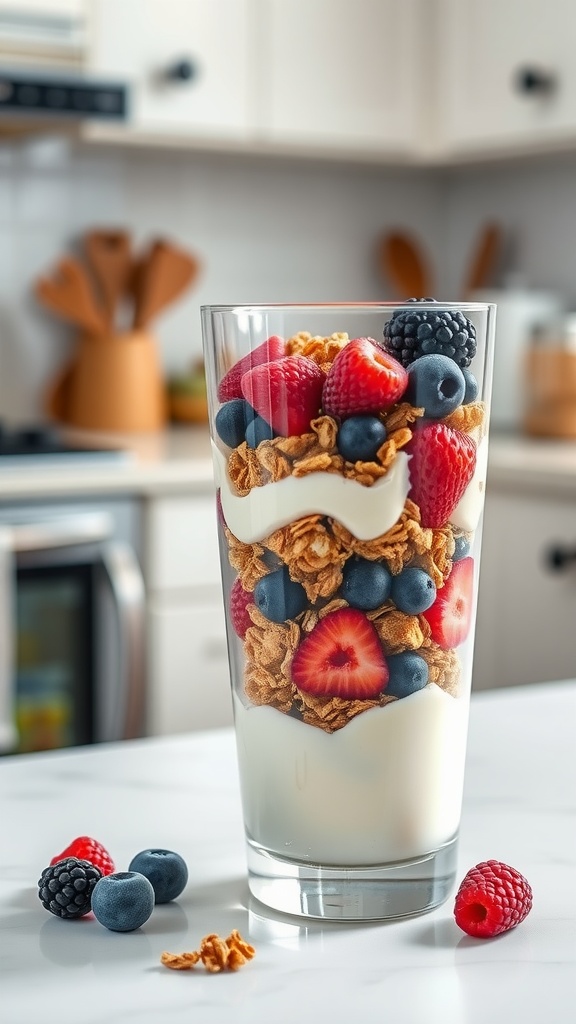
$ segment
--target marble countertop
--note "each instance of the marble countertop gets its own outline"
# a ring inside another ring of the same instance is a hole
[[[452,899],[428,915],[393,923],[362,925],[308,922],[267,912],[248,896],[233,733],[225,731],[107,745],[75,751],[8,758],[0,761],[0,1003],[2,1024],[154,1024],[199,1021],[203,1024],[329,1021],[333,1024],[385,1021],[401,1024],[507,1024],[560,1024],[572,1019],[576,970],[576,813],[573,790],[575,767],[576,681],[481,693],[473,697],[459,860],[459,879],[475,863],[495,856],[523,871],[534,889],[534,909],[520,927],[492,940],[472,940],[458,929],[452,917]],[[140,931],[122,934],[109,932],[90,916],[72,923],[48,915],[37,898],[35,881],[52,856],[78,834],[92,834],[107,845],[121,871],[139,849],[155,845],[178,850],[189,864],[189,883],[178,901],[158,907]],[[256,958],[237,973],[173,972],[160,965],[160,952],[193,950],[210,931],[225,935],[236,928],[256,946]]]

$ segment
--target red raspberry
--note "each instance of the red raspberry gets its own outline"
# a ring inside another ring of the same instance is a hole
[[[389,408],[402,397],[407,387],[408,377],[406,370],[397,360],[382,349],[370,338],[358,338],[349,342],[339,353],[331,366],[324,386],[322,399],[324,412],[330,415],[343,418],[358,414],[375,414]]]
[[[102,844],[90,837],[86,836],[81,836],[76,838],[58,855],[52,858],[49,865],[53,865],[65,858],[73,857],[83,860],[88,861],[100,870],[103,876],[113,873],[115,869],[115,864],[108,852]]]
[[[229,603],[231,619],[233,627],[236,633],[241,639],[245,639],[246,631],[253,623],[250,618],[246,607],[254,601],[252,593],[245,590],[239,577],[234,582],[231,589]]]
[[[320,412],[322,391],[326,375],[316,363],[304,356],[288,356],[282,359],[256,366],[243,375],[241,382],[243,395],[261,417],[272,427],[276,434],[286,437],[302,434],[310,430],[310,423]]]
[[[459,927],[471,936],[483,938],[493,937],[514,927],[523,921],[532,907],[532,890],[526,878],[515,869],[497,860],[490,860],[478,864],[467,873],[461,884],[456,897],[454,909],[454,917]]]

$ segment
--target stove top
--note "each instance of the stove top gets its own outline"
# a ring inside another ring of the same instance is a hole
[[[33,463],[43,464],[48,461],[61,462],[71,460],[100,459],[113,460],[122,459],[127,455],[123,449],[101,446],[92,446],[73,442],[55,428],[40,424],[33,424],[12,428],[0,423],[0,466],[29,465]]]

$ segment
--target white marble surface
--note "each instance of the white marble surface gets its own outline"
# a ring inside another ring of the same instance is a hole
[[[432,913],[406,921],[368,926],[310,923],[267,913],[248,899],[233,734],[228,731],[104,746],[75,752],[8,758],[0,762],[0,1018],[3,1024],[129,1024],[256,1022],[350,1024],[350,1020],[397,1024],[542,1024],[573,1021],[576,971],[576,836],[575,771],[576,681],[481,694],[473,697],[458,877],[475,863],[494,856],[520,869],[533,885],[534,908],[522,926],[494,940],[472,940],[458,929],[452,918],[452,899]],[[123,870],[137,851],[152,844],[178,850],[191,869],[188,886],[177,902],[159,907],[140,931],[126,934],[109,933],[91,917],[69,923],[48,915],[37,899],[35,881],[52,854],[80,832],[101,838]],[[203,969],[176,974],[160,966],[160,952],[191,950],[208,931],[226,934],[235,927],[257,947],[257,957],[236,974],[208,975]]]

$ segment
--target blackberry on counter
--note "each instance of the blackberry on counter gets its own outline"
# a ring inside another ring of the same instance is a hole
[[[437,309],[417,309],[411,310],[398,310],[394,312],[391,319],[384,326],[382,347],[406,367],[422,355],[441,354],[454,360],[461,369],[469,366],[476,352],[476,329],[470,320],[466,318],[462,312]],[[431,299],[409,299],[416,305],[421,302],[436,302]]]
[[[67,919],[79,918],[90,912],[92,893],[98,881],[103,877],[101,871],[88,861],[70,857],[45,868],[38,882],[40,900],[45,909],[59,917]]]

